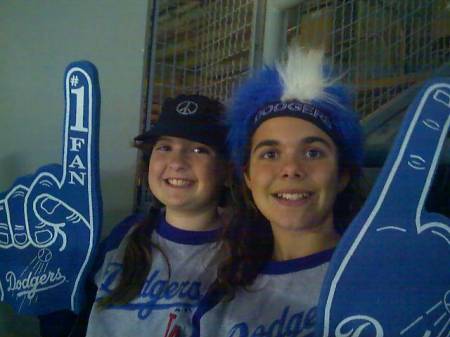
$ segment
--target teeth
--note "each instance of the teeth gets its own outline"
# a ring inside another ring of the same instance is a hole
[[[303,193],[278,193],[276,194],[277,198],[289,200],[296,200],[305,199],[309,197],[310,195],[310,193],[305,192]]]
[[[177,186],[185,186],[190,184],[190,181],[188,180],[180,179],[171,178],[167,179],[167,181],[170,185]]]

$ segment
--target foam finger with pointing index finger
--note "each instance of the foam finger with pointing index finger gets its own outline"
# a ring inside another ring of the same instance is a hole
[[[18,178],[9,190],[0,194],[0,301],[5,301],[13,306],[16,311],[26,314],[39,315],[67,308],[78,313],[84,300],[84,284],[99,236],[101,223],[101,198],[99,182],[98,153],[98,141],[100,102],[100,90],[95,66],[88,62],[82,61],[70,64],[66,69],[64,78],[65,116],[63,131],[63,157],[60,163],[42,166],[33,174]]]
[[[37,247],[54,242],[55,229],[61,227],[60,219],[64,216],[56,213],[46,214],[44,209],[36,209],[35,202],[43,194],[50,195],[78,213],[87,220],[82,224],[88,224],[91,230],[94,226],[94,222],[98,223],[99,211],[98,201],[100,197],[100,191],[98,173],[98,132],[99,106],[99,92],[97,71],[90,62],[74,62],[66,68],[64,80],[65,107],[63,133],[63,148],[62,165],[58,166],[43,168],[33,183],[27,196],[27,213],[28,219],[27,223],[30,235]],[[60,232],[63,239],[66,235]]]
[[[424,206],[450,124],[450,79],[434,79],[426,84],[408,109],[400,131],[378,178],[363,208],[348,228],[334,254],[324,282],[318,308],[317,336],[398,336],[407,337],[418,336],[437,337],[448,336],[450,324],[450,267],[450,219],[441,214],[428,213]]]

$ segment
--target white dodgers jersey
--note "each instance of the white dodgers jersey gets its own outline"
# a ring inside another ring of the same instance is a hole
[[[194,316],[194,332],[192,337],[298,337],[313,336],[316,322],[316,309],[322,282],[328,266],[333,250],[327,250],[310,256],[279,262],[272,261],[268,263],[257,277],[249,290],[239,289],[231,301],[225,301],[219,296],[206,296]]]
[[[191,317],[197,306],[200,299],[216,276],[217,262],[220,246],[217,240],[219,230],[197,232],[177,229],[166,222],[162,216],[152,236],[152,240],[161,251],[152,247],[152,266],[139,295],[128,304],[111,306],[106,309],[100,309],[97,302],[108,294],[117,286],[122,267],[123,256],[129,234],[133,231],[133,226],[128,226],[128,230],[121,229],[116,231],[121,238],[111,240],[117,243],[115,248],[108,251],[105,255],[104,263],[96,275],[96,281],[98,288],[97,296],[89,320],[87,336],[92,337],[122,337],[126,336],[141,337],[177,337],[191,335]]]

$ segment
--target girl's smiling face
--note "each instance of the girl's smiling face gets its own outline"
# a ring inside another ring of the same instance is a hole
[[[224,162],[212,147],[207,145],[181,138],[164,136],[159,138],[153,147],[149,164],[149,186],[155,197],[165,205],[167,213],[175,212],[203,213],[216,208],[224,179]]]
[[[327,134],[313,124],[300,118],[290,117],[276,117],[263,122],[254,133],[251,142],[251,150],[247,169],[244,175],[245,182],[251,193],[256,206],[270,223],[275,237],[279,234],[298,232],[325,233],[334,232],[333,213],[333,207],[337,194],[345,188],[349,180],[349,175],[345,172],[340,174],[338,166],[338,151],[335,144]]]

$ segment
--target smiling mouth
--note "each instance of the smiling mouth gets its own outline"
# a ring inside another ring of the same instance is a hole
[[[192,185],[193,185],[193,181],[191,180],[176,178],[168,178],[163,180],[169,185],[175,187],[188,187]]]
[[[309,198],[312,194],[311,192],[293,193],[281,192],[283,193],[276,193],[272,195],[277,199],[283,200],[294,201],[305,200]]]

